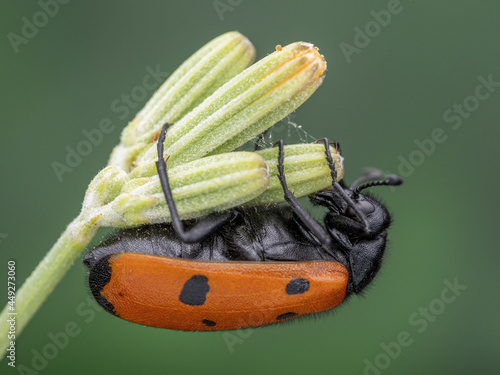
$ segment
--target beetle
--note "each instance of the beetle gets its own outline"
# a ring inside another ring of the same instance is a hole
[[[314,194],[309,197],[313,204],[326,207],[328,211],[324,218],[324,227],[311,217],[288,188],[283,166],[284,142],[278,141],[278,175],[287,204],[279,204],[263,207],[239,207],[210,215],[197,221],[183,222],[179,218],[168,179],[167,167],[163,156],[164,140],[169,124],[165,124],[160,134],[157,147],[158,157],[156,165],[172,222],[122,230],[93,249],[83,260],[88,268],[90,289],[96,301],[107,311],[123,319],[144,325],[178,330],[199,331],[227,330],[261,326],[284,321],[334,308],[351,295],[361,293],[374,278],[380,268],[386,245],[387,232],[391,219],[387,209],[371,195],[362,191],[373,186],[393,186],[402,184],[402,178],[390,174],[384,180],[380,171],[371,170],[348,187],[341,181],[336,183],[336,171],[330,152],[328,139],[324,138],[325,153],[331,172],[332,188]]]

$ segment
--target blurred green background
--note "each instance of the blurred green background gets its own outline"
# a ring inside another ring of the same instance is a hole
[[[366,165],[405,175],[405,184],[398,189],[376,189],[395,216],[384,266],[366,298],[354,296],[347,304],[329,314],[284,325],[224,333],[188,333],[149,328],[116,319],[89,303],[83,266],[77,262],[17,340],[16,370],[8,367],[5,358],[0,364],[0,373],[53,374],[157,373],[324,374],[498,373],[500,343],[498,249],[494,226],[498,224],[498,162],[500,77],[499,25],[500,3],[496,1],[388,1],[119,1],[68,2],[34,35],[14,49],[7,34],[22,35],[23,16],[30,20],[43,8],[36,2],[3,2],[1,6],[1,146],[0,301],[6,302],[7,259],[17,260],[18,285],[28,276],[70,221],[78,214],[86,186],[107,160],[112,147],[118,142],[121,129],[145,103],[145,98],[127,115],[112,109],[112,103],[141,83],[148,65],[170,73],[192,53],[215,36],[230,30],[239,30],[256,45],[258,59],[273,51],[275,46],[301,40],[315,43],[328,62],[327,78],[321,87],[290,119],[316,138],[327,136],[341,142],[348,181],[355,179]],[[116,128],[60,182],[50,165],[55,161],[64,162],[67,146],[74,147],[83,139],[82,130],[96,129],[103,118],[110,118]],[[50,337],[59,337],[69,324],[77,333],[54,354]],[[468,287],[451,293],[445,281]],[[445,142],[423,141],[440,132]],[[395,11],[388,21],[386,8]],[[483,86],[480,77],[494,82]],[[362,37],[359,30],[373,36]],[[427,147],[424,154],[417,144]]]

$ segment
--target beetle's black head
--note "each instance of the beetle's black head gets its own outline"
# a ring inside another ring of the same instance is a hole
[[[388,176],[383,180],[367,182],[361,185],[361,183],[382,176],[381,172],[370,171],[348,187],[341,183],[334,183],[333,188],[310,196],[311,201],[315,204],[327,207],[329,211],[325,218],[326,228],[334,241],[339,247],[334,247],[336,251],[343,253],[346,260],[346,266],[350,271],[350,277],[348,285],[348,293],[354,292],[359,293],[371,282],[380,268],[386,244],[387,229],[391,220],[390,215],[384,205],[367,193],[361,193],[365,188],[384,185],[393,186],[402,184],[402,179],[397,176]]]
[[[375,172],[371,171],[361,178],[356,180],[349,188],[342,184],[334,184],[334,189],[330,189],[313,195],[310,198],[314,204],[324,206],[328,208],[329,212],[326,216],[325,223],[328,227],[332,227],[352,238],[359,238],[368,239],[373,238],[387,229],[390,224],[390,216],[385,206],[368,193],[362,194],[361,191],[369,187],[385,185],[394,186],[399,185],[403,182],[400,177],[392,175],[383,180],[372,181],[361,185],[359,183],[373,178]]]

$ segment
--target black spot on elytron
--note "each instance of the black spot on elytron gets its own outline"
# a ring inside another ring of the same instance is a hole
[[[196,306],[203,305],[206,300],[206,296],[211,287],[208,284],[208,277],[201,275],[195,275],[186,281],[180,294],[179,299],[182,303],[189,305]]]
[[[293,279],[287,284],[286,289],[286,293],[289,295],[301,294],[306,292],[309,290],[310,284],[308,280],[301,278],[297,278]]]
[[[298,315],[298,314],[293,312],[289,312],[278,316],[276,319],[278,320],[282,320],[294,317]]]
[[[216,323],[215,322],[210,320],[204,319],[202,322],[206,325],[210,327],[212,327],[216,325]]]
[[[109,263],[109,259],[112,255],[107,255],[97,261],[94,265],[89,272],[89,286],[92,293],[95,299],[103,309],[114,315],[116,315],[114,307],[106,298],[101,295],[102,290],[109,282],[111,277],[112,271],[111,267]]]

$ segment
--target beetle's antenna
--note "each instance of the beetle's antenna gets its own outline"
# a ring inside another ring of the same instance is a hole
[[[337,173],[335,169],[335,164],[332,158],[331,153],[329,147],[329,141],[326,137],[322,139],[325,146],[325,152],[328,163],[330,168],[332,180],[332,186],[342,197],[353,210],[361,221],[364,226],[365,232],[369,232],[369,225],[365,215],[362,212],[349,196],[347,194],[344,189],[337,181]]]
[[[380,170],[375,168],[365,168],[364,171],[363,175],[361,176],[352,183],[349,188],[350,190],[354,190],[355,187],[364,182],[369,180],[382,179],[384,175],[383,171]]]
[[[357,187],[353,190],[353,196],[354,198],[358,197],[361,191],[367,188],[375,186],[397,186],[402,184],[404,180],[400,177],[396,175],[388,175],[385,180],[381,180],[369,182]]]

